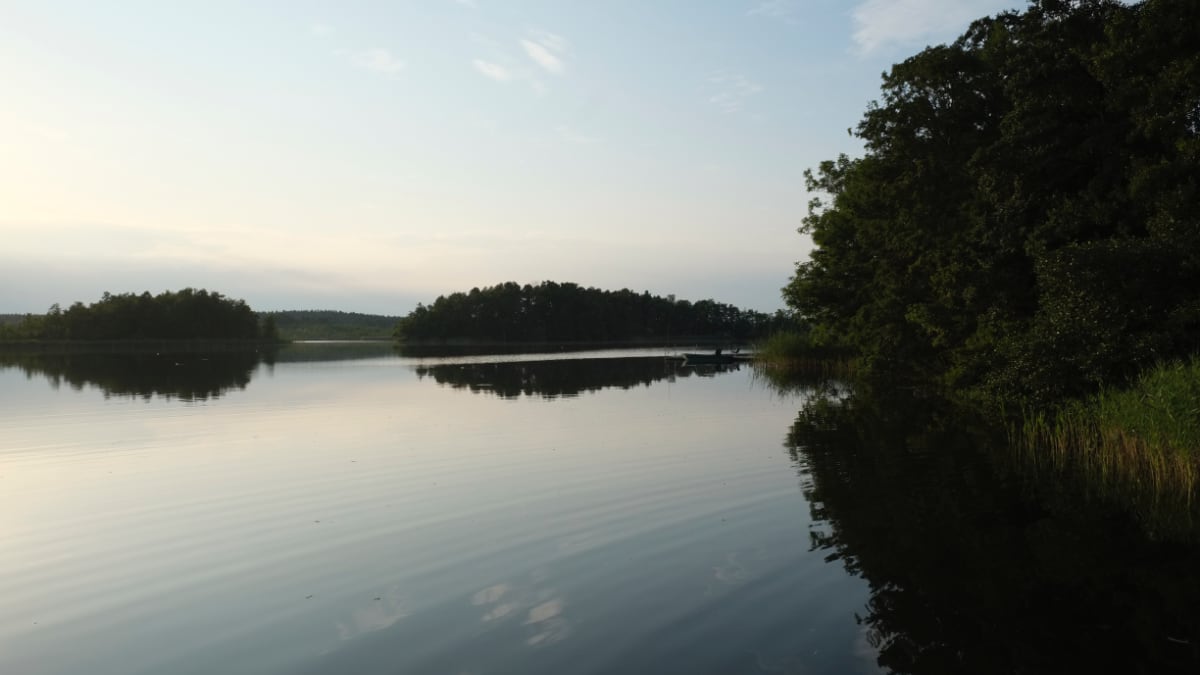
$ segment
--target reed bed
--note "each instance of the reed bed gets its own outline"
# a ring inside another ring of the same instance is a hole
[[[815,344],[807,334],[791,332],[780,332],[774,334],[755,346],[756,365],[766,372],[785,377],[806,377],[845,378],[855,375],[856,361],[846,349]]]
[[[1129,389],[1106,388],[1086,400],[1074,402],[1053,412],[1027,410],[1010,428],[1010,440],[1027,462],[1038,468],[1076,475],[1093,492],[1129,503],[1157,530],[1191,529],[1197,519],[1197,486],[1200,482],[1200,360],[1161,365],[1145,373]]]

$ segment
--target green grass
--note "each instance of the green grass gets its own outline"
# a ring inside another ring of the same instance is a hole
[[[793,332],[776,332],[755,346],[756,361],[781,374],[817,375],[835,377],[852,375],[854,370],[854,362],[848,350],[840,347],[816,344],[808,334]]]
[[[1025,457],[1037,465],[1057,471],[1068,471],[1083,478],[1095,491],[1133,503],[1148,521],[1190,526],[1197,503],[1196,491],[1200,481],[1200,359],[1184,363],[1161,364],[1143,374],[1126,388],[1107,387],[1089,398],[1071,403],[1053,412],[1027,410],[1010,430],[1010,438]]]
[[[1087,402],[1087,409],[1103,429],[1120,430],[1154,448],[1164,452],[1181,453],[1193,459],[1200,458],[1200,359],[1188,362],[1161,365],[1143,374],[1131,389],[1105,389]]]

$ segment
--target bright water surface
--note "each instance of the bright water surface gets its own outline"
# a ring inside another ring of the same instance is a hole
[[[1012,486],[975,453],[942,451],[969,441],[934,422],[936,412],[858,405],[844,405],[845,391],[829,385],[779,389],[746,367],[689,368],[656,351],[426,358],[400,357],[389,346],[293,345],[270,357],[231,353],[17,355],[0,362],[0,674],[237,673],[684,673],[1068,672],[1091,663],[1128,666],[1124,672],[1186,671],[1198,662],[1200,577],[1192,547],[1148,542],[1120,517],[1079,513],[1033,488]]]

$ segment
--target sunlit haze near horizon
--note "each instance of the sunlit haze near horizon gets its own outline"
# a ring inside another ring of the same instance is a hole
[[[719,301],[768,312],[783,306],[779,291],[811,246],[796,230],[806,210],[803,170],[861,147],[847,132],[878,93],[881,72],[927,45],[951,41],[975,18],[1024,5],[1014,0],[751,0],[744,2],[491,2],[487,0],[431,0],[420,2],[0,1],[0,235],[0,312],[44,312],[51,303],[93,302],[102,294],[204,288],[245,300],[257,310],[330,309],[400,315],[441,294],[504,282],[572,281],[582,285]]]

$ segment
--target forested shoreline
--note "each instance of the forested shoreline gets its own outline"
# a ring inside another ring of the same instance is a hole
[[[719,338],[731,340],[748,340],[764,336],[785,326],[788,319],[781,313],[771,315],[709,300],[693,302],[627,290],[610,291],[568,283],[546,281],[535,285],[511,282],[440,296],[430,305],[420,304],[401,320],[396,330],[396,337],[405,341],[475,340],[504,343],[661,341],[676,338]]]
[[[1152,0],[1125,5],[1108,0],[1034,0],[1026,10],[979,19],[951,45],[931,47],[893,67],[883,78],[882,94],[851,132],[865,143],[863,156],[826,161],[805,176],[814,198],[801,228],[817,246],[784,289],[785,300],[811,330],[791,343],[795,353],[834,346],[855,353],[857,371],[866,377],[917,382],[1017,416],[1017,437],[1043,448],[1059,447],[1108,467],[1149,452],[1189,458],[1178,488],[1191,492],[1197,476],[1195,359],[1200,347],[1200,97],[1200,2]]]

